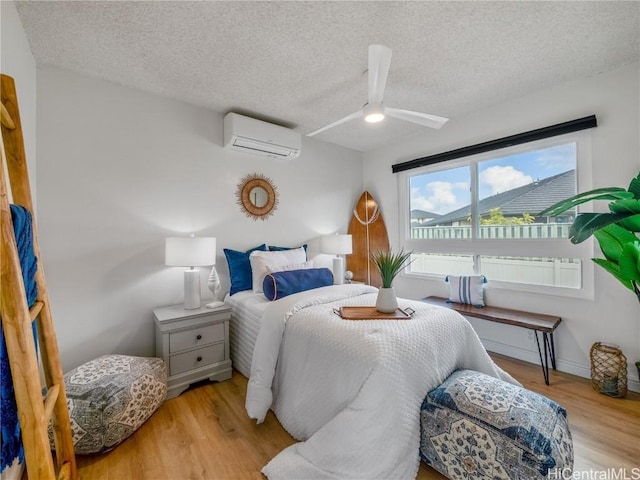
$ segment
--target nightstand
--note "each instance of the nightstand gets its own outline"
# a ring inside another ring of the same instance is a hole
[[[214,309],[203,307],[187,311],[182,304],[154,309],[156,340],[156,356],[164,359],[167,366],[167,380],[168,384],[167,399],[174,398],[188,388],[190,384],[207,378],[212,381],[223,381],[232,377],[232,368],[229,353],[229,333],[230,307],[224,306]]]

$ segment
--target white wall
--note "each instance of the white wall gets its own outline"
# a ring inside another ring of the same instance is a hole
[[[16,85],[27,160],[34,207],[36,206],[36,178],[36,62],[31,52],[29,44],[13,2],[0,1],[0,72],[13,78]]]
[[[599,126],[592,132],[593,187],[618,186],[627,187],[630,179],[640,171],[639,131],[640,91],[639,65],[635,64],[589,78],[581,79],[559,87],[539,92],[459,118],[453,118],[439,132],[426,129],[424,133],[366,154],[364,158],[364,185],[380,202],[393,246],[399,246],[398,206],[398,181],[390,169],[393,164],[593,114],[597,116]],[[555,334],[559,369],[589,377],[589,349],[594,342],[601,341],[619,345],[629,360],[629,377],[635,390],[640,388],[634,362],[640,359],[640,307],[635,296],[603,270],[595,268],[596,295],[593,301],[506,292],[488,287],[486,297],[488,304],[562,316],[563,320]],[[538,354],[534,343],[525,330],[478,320],[473,323],[488,349],[538,363]],[[397,280],[395,286],[401,296],[418,299],[430,295],[448,295],[445,283],[404,277]],[[596,245],[593,256],[601,256]]]
[[[64,370],[104,353],[154,355],[153,307],[183,302],[183,269],[164,266],[164,238],[176,234],[194,232],[201,236],[216,236],[218,244],[217,266],[221,276],[229,275],[222,248],[247,249],[264,242],[275,245],[296,246],[329,232],[346,231],[351,209],[362,190],[362,153],[304,137],[300,158],[286,162],[223,150],[223,117],[209,110],[53,68],[38,69],[39,226],[41,247]],[[236,186],[243,176],[256,172],[271,178],[278,190],[280,202],[274,215],[266,221],[248,219],[236,203]],[[202,270],[203,297],[212,295],[206,289],[208,270]]]

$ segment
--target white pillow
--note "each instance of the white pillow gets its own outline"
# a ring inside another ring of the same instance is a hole
[[[268,273],[267,268],[273,269],[290,265],[301,264],[307,261],[305,249],[302,247],[294,249],[275,251],[255,251],[250,254],[249,258],[252,271],[252,285],[254,293],[263,293],[262,285],[265,277]]]
[[[313,261],[306,261],[302,263],[271,267],[267,267],[267,274],[283,271],[288,271],[304,269],[309,269],[313,268]]]

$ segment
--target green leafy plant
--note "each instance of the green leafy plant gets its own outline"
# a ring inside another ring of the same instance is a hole
[[[572,243],[577,244],[594,235],[605,258],[593,258],[592,260],[611,274],[627,288],[633,291],[640,302],[640,239],[637,234],[640,230],[640,172],[630,183],[628,189],[617,187],[600,188],[576,195],[555,204],[541,212],[540,216],[556,216],[583,203],[600,200],[609,201],[609,213],[578,213],[569,231],[569,238]]]
[[[382,288],[390,288],[394,279],[400,271],[412,262],[410,259],[412,252],[405,253],[402,249],[399,253],[394,253],[390,250],[388,251],[380,250],[377,252],[371,254],[371,259],[380,273],[382,281]]]

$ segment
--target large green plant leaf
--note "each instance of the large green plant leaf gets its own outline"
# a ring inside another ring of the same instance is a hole
[[[610,224],[599,230],[594,233],[602,252],[607,260],[618,263],[624,247],[627,243],[628,244],[639,240],[634,234],[615,224]]]
[[[618,213],[625,213],[640,214],[640,199],[630,198],[624,199],[619,199],[609,204],[609,208],[611,212]]]
[[[633,232],[640,232],[640,214],[636,214],[629,217],[624,220],[620,221],[619,224],[626,229]]]
[[[621,221],[631,216],[633,214],[625,213],[580,213],[575,219],[569,230],[569,237],[572,243],[577,244],[582,242],[590,237],[595,232],[607,226]]]
[[[640,199],[621,199],[611,203],[609,206],[610,211],[614,213],[626,213],[630,216],[620,222],[621,226],[631,231],[640,232]]]
[[[621,199],[634,198],[634,194],[620,187],[605,187],[578,194],[574,196],[559,202],[549,207],[538,214],[540,216],[556,216],[580,204],[595,200],[608,200],[613,201]]]
[[[640,199],[640,172],[635,178],[631,180],[628,190],[629,192],[633,193],[635,199]]]
[[[569,237],[573,243],[580,243],[593,234],[596,238],[605,257],[591,259],[603,268],[634,293],[640,302],[640,240],[634,232],[640,232],[640,172],[636,177],[632,179],[627,190],[616,187],[596,189],[569,198],[550,207],[539,214],[544,215],[556,216],[565,211],[582,203],[594,200],[610,200],[609,208],[611,213],[584,213],[578,214],[569,231]]]
[[[633,285],[631,281],[624,279],[621,275],[619,266],[615,263],[604,259],[598,258],[591,259],[597,264],[603,268],[612,275],[626,287],[632,291],[634,291]]]
[[[619,260],[620,274],[625,280],[634,281],[640,281],[640,240],[635,240],[637,241],[626,243],[624,246]]]

